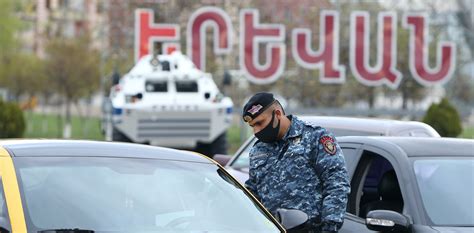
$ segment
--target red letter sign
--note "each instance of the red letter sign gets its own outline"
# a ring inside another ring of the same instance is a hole
[[[339,64],[339,14],[335,11],[322,11],[320,18],[320,29],[319,50],[315,51],[311,50],[311,32],[309,29],[299,28],[294,29],[292,33],[292,54],[298,64],[308,69],[321,69],[320,76],[320,82],[325,83],[341,83],[345,82],[345,67]]]
[[[216,7],[202,7],[192,14],[188,22],[187,31],[187,51],[188,55],[199,69],[205,71],[205,36],[207,27],[212,27],[214,34],[214,52],[217,54],[222,54],[229,53],[232,48],[233,31],[231,21],[227,13],[221,9]]]
[[[388,12],[379,13],[378,20],[377,58],[375,67],[369,66],[369,34],[370,30],[368,21],[369,15],[367,12],[362,12],[358,11],[351,14],[350,31],[351,31],[350,50],[350,64],[352,72],[358,81],[368,86],[379,86],[384,84],[394,89],[398,87],[402,77],[401,73],[396,68],[396,48],[397,20],[396,13]]]
[[[277,80],[283,72],[285,67],[286,53],[286,47],[284,43],[285,28],[281,25],[269,24],[259,24],[259,12],[254,9],[245,9],[240,12],[240,65],[242,70],[246,73],[249,80],[257,84],[267,84]],[[260,43],[268,43],[266,46],[266,62],[262,65],[259,64],[259,60],[260,56],[258,47]]]
[[[415,79],[421,84],[427,86],[432,86],[436,84],[444,84],[450,79],[454,70],[455,52],[455,44],[450,42],[442,42],[438,44],[436,62],[436,68],[430,68],[428,64],[428,44],[427,40],[428,32],[428,17],[425,15],[405,15],[403,21],[404,27],[409,28],[411,32],[409,47],[409,64],[410,70]]]
[[[152,52],[153,42],[178,41],[179,39],[179,26],[175,24],[157,24],[153,23],[153,19],[154,15],[152,10],[147,9],[137,9],[135,12],[135,63],[142,57]]]

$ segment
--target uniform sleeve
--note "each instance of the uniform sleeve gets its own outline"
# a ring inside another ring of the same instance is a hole
[[[323,201],[322,205],[321,218],[322,221],[321,230],[326,231],[336,231],[340,229],[343,223],[348,199],[348,195],[350,191],[350,185],[344,158],[341,149],[332,135],[325,130],[317,138],[317,156],[315,166],[322,184],[322,195]]]
[[[252,166],[253,160],[254,148],[251,149],[249,153],[249,164],[250,162],[249,171],[249,179],[245,182],[245,186],[260,202],[261,200],[258,194],[256,184],[256,179],[255,172],[256,174],[255,168],[256,167]]]

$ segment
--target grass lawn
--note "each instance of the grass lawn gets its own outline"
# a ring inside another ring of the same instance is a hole
[[[64,122],[56,115],[46,114],[47,115],[29,112],[25,112],[24,114],[27,124],[27,128],[25,132],[24,138],[62,138],[62,131]],[[100,118],[96,117],[82,119],[77,116],[72,116],[72,139],[79,139],[104,140],[104,137],[100,131]],[[233,154],[241,146],[240,137],[240,125],[232,125],[227,132],[227,138],[229,146],[228,154]]]
[[[464,126],[463,129],[463,131],[459,137],[462,138],[467,138],[474,139],[474,126]]]
[[[24,138],[62,138],[62,131],[64,123],[62,119],[55,115],[46,114],[46,115],[28,112],[23,113],[27,124],[27,128],[25,133]],[[82,119],[77,116],[72,116],[72,139],[79,139],[104,140],[104,136],[102,134],[100,130],[100,118],[95,117],[91,118],[86,118]]]
[[[229,147],[228,148],[228,152],[226,152],[230,155],[233,155],[240,146],[242,144],[240,140],[240,126],[238,125],[231,125],[227,132],[227,139]]]

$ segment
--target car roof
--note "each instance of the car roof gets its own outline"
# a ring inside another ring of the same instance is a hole
[[[431,136],[436,137],[440,137],[440,135],[430,126],[422,122],[412,121],[406,121],[387,119],[366,118],[344,117],[322,116],[311,116],[303,115],[298,117],[303,120],[326,128],[339,129],[345,129],[349,130],[374,133],[386,136],[391,136],[395,135],[399,132],[406,130],[422,130],[427,133]]]
[[[212,163],[209,159],[196,153],[160,147],[129,143],[107,142],[79,140],[57,140],[42,139],[38,140],[0,140],[0,147],[4,147],[14,157],[61,157],[65,156],[70,157],[109,157],[132,158],[145,158],[171,160],[176,160],[193,162]]]
[[[409,157],[442,156],[459,156],[474,157],[474,140],[470,139],[451,138],[417,137],[375,137],[353,136],[337,137],[338,143],[356,143],[383,147],[383,145],[389,144],[394,145],[402,149]]]

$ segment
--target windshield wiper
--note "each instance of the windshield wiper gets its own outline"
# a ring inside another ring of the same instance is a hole
[[[90,230],[84,229],[75,228],[73,229],[51,229],[38,231],[38,233],[94,233],[94,230]]]

